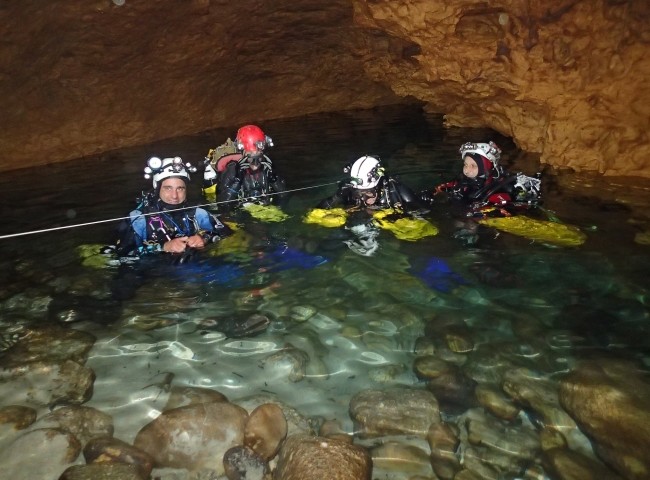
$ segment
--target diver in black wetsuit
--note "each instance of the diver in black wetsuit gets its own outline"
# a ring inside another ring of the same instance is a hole
[[[385,171],[377,157],[371,156],[363,156],[356,160],[352,165],[345,168],[343,172],[350,173],[350,179],[340,183],[338,189],[334,195],[323,200],[318,204],[318,208],[328,209],[337,207],[348,208],[358,207],[359,208],[378,209],[393,208],[405,212],[423,209],[422,202],[414,192],[409,188],[394,178],[385,175]]]
[[[493,141],[487,143],[474,143],[468,142],[462,145],[459,150],[463,164],[462,174],[455,180],[438,185],[433,191],[425,191],[421,193],[422,200],[428,203],[433,201],[433,197],[445,192],[451,199],[461,201],[467,206],[466,217],[505,216],[511,216],[517,213],[535,208],[541,203],[541,181],[538,177],[529,177],[520,173],[512,174],[504,170],[500,164],[501,150]]]
[[[152,156],[145,171],[149,177],[153,173],[153,191],[145,195],[137,209],[131,212],[128,221],[123,222],[119,229],[119,238],[116,243],[115,250],[118,256],[139,255],[155,252],[165,252],[175,254],[180,254],[202,249],[209,243],[215,242],[231,233],[230,228],[221,222],[213,215],[201,208],[187,206],[187,183],[190,179],[189,174],[180,157],[160,159]]]
[[[367,155],[357,159],[353,164],[345,167],[344,172],[350,175],[349,179],[339,183],[338,188],[334,195],[320,201],[316,208],[321,209],[331,209],[339,207],[353,213],[353,217],[346,220],[346,228],[352,232],[353,238],[344,242],[352,251],[363,256],[372,256],[379,247],[377,240],[379,229],[372,223],[372,216],[368,215],[369,211],[391,209],[400,217],[408,213],[417,213],[425,211],[420,198],[409,188],[394,178],[386,175],[385,171],[377,157]]]
[[[276,203],[280,200],[278,194],[286,190],[285,180],[276,174],[272,160],[263,153],[265,148],[273,145],[272,140],[258,127],[254,125],[245,125],[238,130],[235,145],[239,154],[235,155],[231,154],[216,160],[215,165],[209,165],[204,176],[204,192],[209,188],[208,177],[212,178],[211,183],[217,185],[217,200],[220,211],[227,212],[244,202],[253,202],[264,205]]]

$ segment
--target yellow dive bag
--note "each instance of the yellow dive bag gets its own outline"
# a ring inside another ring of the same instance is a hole
[[[253,218],[267,222],[281,222],[290,217],[278,207],[274,205],[261,205],[253,203],[244,203],[243,207]]]
[[[76,250],[83,266],[99,269],[107,267],[111,265],[111,260],[115,260],[115,256],[107,253],[102,253],[102,251],[105,247],[105,245],[99,244],[84,244],[76,247]]]
[[[554,222],[542,220],[538,220],[523,216],[514,216],[510,217],[500,217],[479,219],[479,223],[491,227],[496,228],[505,232],[524,237],[534,240],[558,246],[578,246],[584,243],[586,235],[575,226]]]
[[[304,218],[304,223],[312,223],[331,228],[344,226],[347,220],[347,213],[343,208],[321,209],[317,208],[309,211]]]
[[[387,209],[385,210],[379,210],[373,213],[373,223],[380,228],[391,231],[398,239],[408,241],[416,241],[429,236],[434,236],[438,234],[438,229],[431,223],[425,219],[405,216],[393,209]],[[392,217],[398,216],[395,219],[389,218]]]

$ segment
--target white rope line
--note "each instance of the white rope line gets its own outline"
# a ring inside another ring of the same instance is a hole
[[[76,228],[81,227],[101,224],[130,219],[130,216],[125,216],[113,218],[63,226],[42,229],[4,235],[0,235],[0,240],[4,239],[30,235],[35,234]],[[245,197],[224,201],[201,204],[188,207],[166,210],[163,212],[158,212],[142,213],[142,216],[146,216],[157,215],[161,213],[166,213],[186,210],[209,206],[216,206],[221,204],[254,200],[261,197]],[[298,188],[262,195],[268,197],[306,190],[315,189],[336,184],[339,182],[332,182],[311,186]]]

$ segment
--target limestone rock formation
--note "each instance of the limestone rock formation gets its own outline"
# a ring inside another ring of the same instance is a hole
[[[0,55],[0,152],[0,170],[51,163],[244,122],[421,100],[431,112],[444,113],[448,126],[487,126],[514,139],[520,148],[540,154],[543,163],[612,175],[650,175],[649,103],[650,97],[650,4],[645,0],[498,0],[490,2],[470,0],[315,0],[278,0],[273,2],[202,0],[168,3],[121,0],[19,1],[0,5],[0,33],[4,42]]]
[[[650,61],[647,54],[650,43],[650,4],[642,0],[552,0],[545,2],[530,2],[526,0],[499,0],[490,2],[469,0],[430,1],[418,0],[407,2],[354,0],[355,22],[384,41],[367,41],[366,71],[375,79],[389,85],[399,96],[411,95],[426,102],[429,110],[444,114],[448,126],[487,126],[513,138],[523,150],[540,153],[542,162],[612,175],[650,175],[650,117],[646,107],[650,101]]]
[[[364,75],[360,49],[363,33],[353,26],[350,0],[315,2],[304,0],[253,1],[193,0],[173,3],[99,0],[78,0],[47,2],[29,0],[4,3],[0,8],[0,34],[3,44],[0,55],[0,152],[0,171],[67,160],[115,149],[246,122],[400,102],[398,95]]]

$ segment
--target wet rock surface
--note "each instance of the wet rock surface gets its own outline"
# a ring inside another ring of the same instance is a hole
[[[575,420],[583,431],[593,440],[595,450],[601,460],[626,478],[639,479],[650,477],[650,461],[646,453],[650,450],[650,384],[645,371],[641,371],[635,363],[631,362],[602,359],[593,361],[583,361],[560,382],[559,395],[560,403]]]
[[[363,448],[336,440],[320,437],[290,436],[284,444],[279,454],[278,465],[273,478],[277,480],[314,480],[326,477],[335,480],[370,480],[372,472],[370,454]]]
[[[184,468],[191,470],[211,469],[222,475],[224,466],[222,460],[225,452],[235,446],[243,444],[245,424],[248,418],[246,411],[240,407],[229,403],[219,402],[215,403],[205,403],[168,410],[140,430],[135,438],[134,445],[154,458],[156,467]]]

